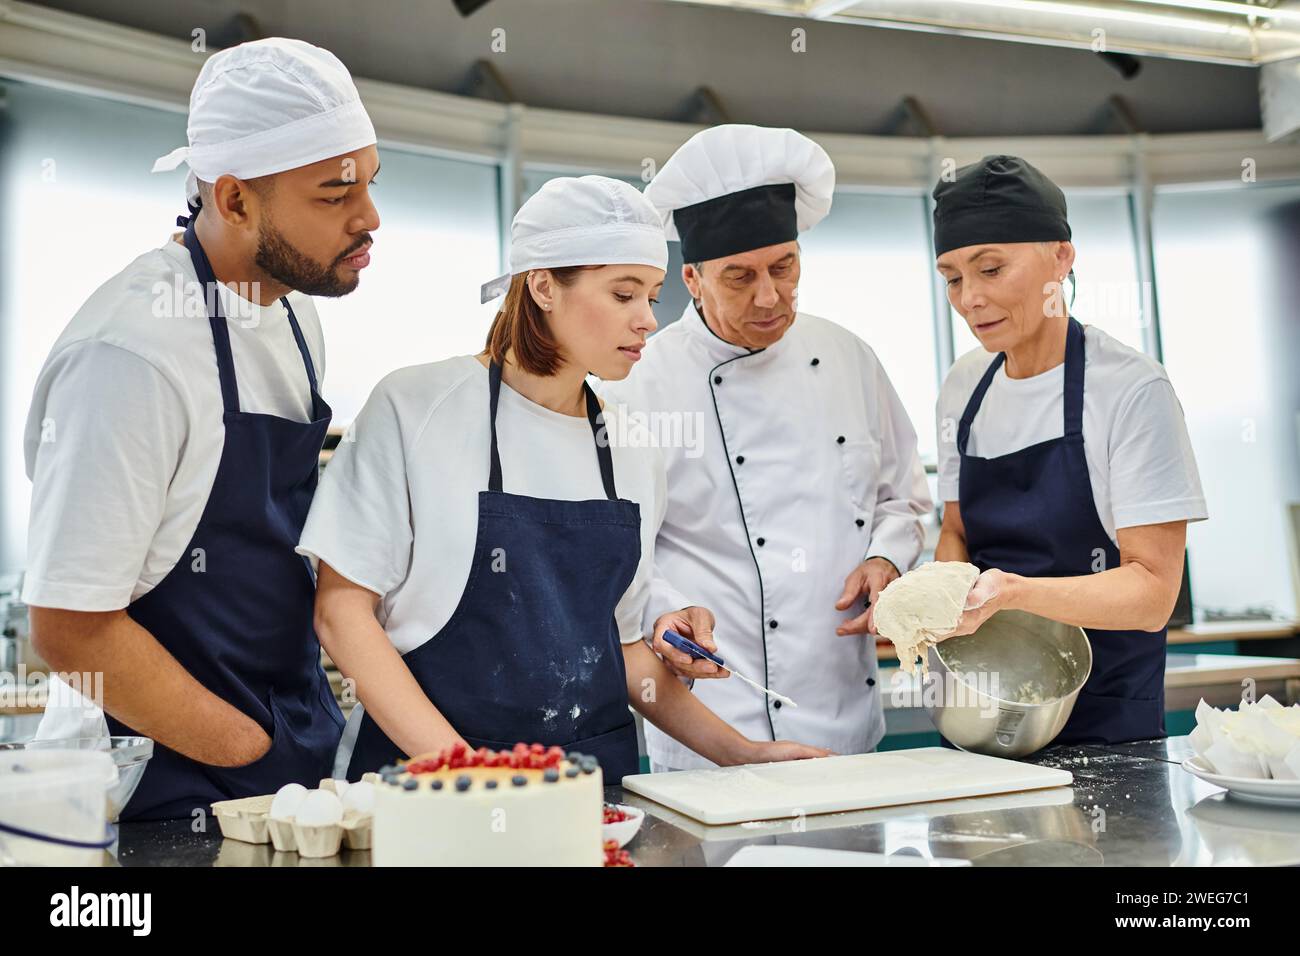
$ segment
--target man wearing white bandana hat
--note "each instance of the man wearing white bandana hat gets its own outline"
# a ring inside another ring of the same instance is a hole
[[[38,379],[26,434],[27,469],[34,484],[24,599],[31,607],[34,645],[55,671],[101,673],[105,715],[71,687],[57,682],[37,736],[145,735],[155,749],[122,819],[188,817],[215,801],[271,792],[293,780],[310,786],[329,772],[343,721],[322,669],[312,621],[314,584],[309,565],[293,551],[315,489],[318,457],[332,413],[318,391],[324,360],[321,326],[308,295],[342,296],[356,288],[379,220],[368,191],[378,167],[375,133],[346,68],[331,53],[301,41],[272,38],[221,51],[205,61],[192,92],[186,145],[156,162],[155,171],[190,164],[184,231],[138,258],[94,292],[59,337]]]
[[[552,179],[521,207],[511,224],[510,273],[503,306],[492,324],[485,352],[398,370],[380,382],[357,420],[357,436],[332,459],[303,533],[299,551],[320,562],[317,614],[322,642],[360,697],[339,753],[349,779],[391,766],[402,757],[457,748],[466,759],[489,760],[518,743],[538,743],[599,762],[607,785],[639,771],[637,736],[629,702],[659,729],[728,764],[817,756],[823,751],[783,741],[748,740],[689,694],[643,641],[642,616],[650,588],[655,536],[665,501],[663,469],[652,450],[607,440],[599,404],[586,379],[589,372],[609,381],[624,378],[633,367],[655,322],[651,306],[663,280],[668,251],[657,214],[633,186],[601,176]]]
[[[668,232],[682,243],[683,277],[694,300],[680,320],[650,341],[634,374],[601,393],[611,406],[626,405],[626,412],[695,417],[703,429],[699,449],[667,448],[668,501],[656,544],[655,587],[645,614],[658,652],[684,678],[719,678],[722,672],[663,643],[663,633],[675,620],[658,616],[693,601],[715,612],[717,653],[734,669],[795,700],[796,709],[732,679],[695,679],[693,694],[748,738],[790,737],[843,754],[873,749],[885,732],[875,649],[864,606],[921,555],[924,533],[919,519],[931,506],[912,424],[872,349],[853,334],[830,321],[795,309],[800,266],[799,233],[817,224],[831,208],[835,169],[820,145],[792,130],[728,124],[699,132],[678,149],[646,189]],[[649,727],[646,742],[654,770],[706,768],[711,760]]]

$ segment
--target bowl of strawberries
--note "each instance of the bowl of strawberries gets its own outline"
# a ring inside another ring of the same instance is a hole
[[[605,803],[603,807],[603,817],[602,838],[604,842],[614,842],[620,849],[628,844],[637,833],[645,817],[644,811],[628,805]]]

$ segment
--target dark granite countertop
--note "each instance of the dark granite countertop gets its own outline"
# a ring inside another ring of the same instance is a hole
[[[745,846],[790,846],[969,861],[975,865],[1300,865],[1300,811],[1246,803],[1184,771],[1179,764],[1191,752],[1185,737],[1120,745],[1051,747],[1028,759],[1032,763],[1066,769],[1074,773],[1074,786],[1002,796],[963,799],[807,817],[797,823],[782,820],[709,827],[615,786],[606,789],[606,800],[644,808],[648,818],[627,848],[636,864],[644,866],[715,866],[725,864]],[[206,832],[193,832],[190,820],[121,824],[118,842],[105,862],[125,866],[369,866],[369,851],[343,851],[337,857],[315,860],[222,838],[214,820]]]

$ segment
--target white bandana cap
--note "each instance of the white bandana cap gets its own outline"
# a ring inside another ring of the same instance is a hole
[[[530,270],[589,265],[635,264],[667,269],[668,251],[660,218],[653,206],[635,187],[623,181],[595,175],[579,177],[560,177],[548,181],[522,205],[512,220],[508,273],[481,286],[481,301],[485,303],[505,293],[512,277]]]
[[[191,93],[187,130],[188,143],[155,160],[152,172],[171,171],[184,162],[190,166],[186,194],[192,203],[198,195],[196,178],[210,183],[226,173],[245,180],[307,165],[376,144],[376,134],[347,68],[329,51],[297,39],[266,38],[217,52],[204,63]]]

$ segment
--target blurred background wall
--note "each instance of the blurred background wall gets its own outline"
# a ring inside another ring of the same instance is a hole
[[[378,378],[396,367],[479,350],[494,307],[479,304],[478,285],[499,272],[504,231],[517,205],[551,176],[598,171],[641,185],[701,125],[726,121],[795,126],[823,143],[836,161],[840,183],[830,217],[805,237],[800,307],[851,327],[879,353],[912,417],[927,465],[935,462],[934,400],[950,361],[976,344],[935,286],[927,196],[940,164],[1003,150],[1024,155],[1063,183],[1078,246],[1076,316],[1165,361],[1186,413],[1213,519],[1190,529],[1192,591],[1202,610],[1296,614],[1286,506],[1300,500],[1300,318],[1292,281],[1300,248],[1300,149],[1290,137],[1265,134],[1259,64],[1154,56],[1104,57],[1089,49],[864,26],[662,0],[496,0],[465,17],[447,0],[385,0],[365,6],[333,0],[71,0],[31,5],[0,0],[0,571],[22,570],[29,496],[20,439],[35,376],[58,332],[92,290],[137,255],[165,241],[183,207],[182,174],[149,175],[152,159],[183,143],[188,89],[208,51],[260,35],[293,35],[331,48],[352,69],[380,132],[383,168],[375,194],[383,221],[361,292],[318,303],[329,343],[325,391],[341,427],[353,418]],[[662,327],[678,318],[687,302],[675,250],[658,315]],[[802,51],[791,48],[795,29],[805,30]]]

